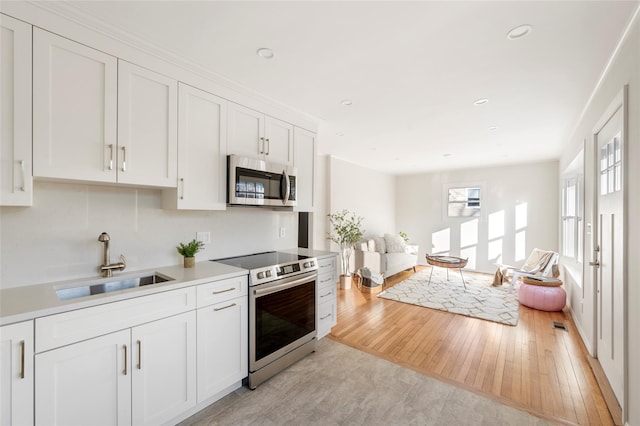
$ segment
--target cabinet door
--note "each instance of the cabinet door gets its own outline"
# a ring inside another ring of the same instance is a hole
[[[265,120],[265,157],[268,161],[289,166],[293,166],[294,129],[293,125],[266,115]]]
[[[33,34],[33,175],[41,177],[106,182],[116,182],[115,164],[117,104],[117,61],[114,57],[34,27]]]
[[[33,325],[31,321],[0,327],[0,424],[17,426],[22,425],[33,425],[33,392],[34,380],[33,357]]]
[[[248,299],[244,296],[214,305],[198,309],[197,313],[198,371],[198,403],[202,402],[247,376],[248,362],[248,352],[247,348],[248,336],[248,315],[247,311]]]
[[[300,128],[296,127],[294,131],[294,165],[297,169],[297,203],[296,210],[310,212],[314,211],[315,199],[314,195],[315,189],[317,138],[316,134]]]
[[[133,357],[133,389],[132,402],[133,408],[132,417],[134,425],[156,425],[165,423],[196,405],[196,314],[194,310],[185,313],[149,323],[132,329]]]
[[[228,111],[228,153],[235,154],[256,158],[264,158],[265,151],[264,128],[264,115],[259,112],[243,106],[229,102]]]
[[[32,30],[31,25],[0,14],[0,163],[0,205],[27,206],[32,205],[32,122],[31,117],[32,87],[31,83],[32,71]]]
[[[177,181],[177,81],[162,75],[120,60],[118,64],[118,182],[161,187],[176,187]]]
[[[227,101],[223,99],[193,87],[180,83],[179,87],[178,150],[178,181],[177,196],[173,196],[175,207],[179,209],[210,210],[226,210],[226,157]]]
[[[38,374],[35,380],[35,424],[40,425],[131,425],[131,381],[132,373],[130,343],[130,330],[124,330],[119,332],[113,333],[35,355],[35,366]]]

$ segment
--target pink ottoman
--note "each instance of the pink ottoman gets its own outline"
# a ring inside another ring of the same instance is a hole
[[[566,293],[562,288],[557,286],[553,287],[537,285],[533,285],[522,283],[519,288],[518,293],[518,299],[521,304],[536,309],[546,311],[560,311],[565,307],[566,301]]]

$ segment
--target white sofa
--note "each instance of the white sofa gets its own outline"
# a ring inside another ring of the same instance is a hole
[[[402,238],[397,235],[385,234],[385,237],[371,237],[361,241],[360,243],[356,245],[354,267],[356,273],[360,268],[367,267],[372,271],[381,274],[385,279],[404,270],[411,269],[415,270],[418,254],[418,245],[406,244]]]

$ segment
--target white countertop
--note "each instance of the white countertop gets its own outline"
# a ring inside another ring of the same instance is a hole
[[[248,274],[247,270],[211,261],[201,261],[193,268],[185,268],[181,265],[117,273],[111,279],[104,279],[98,276],[0,290],[0,326],[54,314],[152,294]],[[174,278],[174,280],[156,284],[104,293],[66,300],[60,300],[56,294],[57,289],[79,286],[87,282],[102,281],[114,281],[144,274],[150,274],[155,272]],[[319,258],[337,256],[338,253],[328,251],[298,248],[279,251]]]
[[[249,272],[243,269],[211,261],[201,261],[193,268],[185,268],[181,265],[134,271],[128,271],[117,273],[111,278],[105,281],[124,279],[129,276],[156,272],[174,278],[174,280],[161,283],[72,299],[68,300],[60,300],[56,294],[56,289],[70,287],[79,286],[85,283],[103,279],[99,277],[94,277],[5,289],[0,290],[0,326],[72,310],[89,307],[181,288],[223,279],[245,275]]]

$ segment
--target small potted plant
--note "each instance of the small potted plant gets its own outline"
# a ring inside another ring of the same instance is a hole
[[[184,258],[184,268],[193,268],[195,265],[195,254],[201,250],[204,246],[204,243],[202,241],[198,241],[194,239],[186,244],[180,243],[176,248],[179,254],[181,254]]]
[[[327,215],[334,231],[328,233],[328,239],[340,246],[342,260],[341,265],[342,273],[340,277],[340,282],[341,288],[346,289],[351,288],[351,273],[349,265],[351,255],[355,244],[362,238],[364,231],[361,225],[363,217],[357,217],[346,209],[341,211]]]

